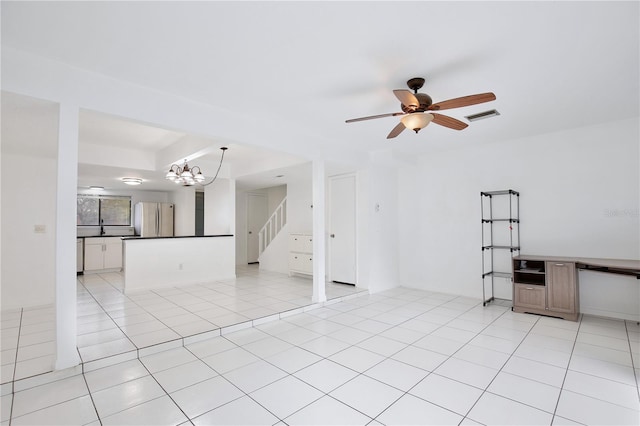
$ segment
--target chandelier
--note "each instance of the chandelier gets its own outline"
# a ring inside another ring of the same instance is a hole
[[[209,185],[215,181],[219,173],[224,157],[225,151],[229,148],[225,147],[221,147],[222,153],[219,166],[215,175],[210,182],[205,183],[206,179],[199,166],[188,166],[186,158],[182,166],[173,164],[165,176],[166,179],[174,182],[183,186],[192,186],[197,184],[203,186]]]

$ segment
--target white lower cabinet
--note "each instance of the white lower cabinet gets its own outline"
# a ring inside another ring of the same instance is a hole
[[[313,239],[311,234],[299,233],[292,233],[289,237],[289,271],[290,275],[295,273],[309,275],[313,275]]]
[[[122,241],[120,237],[104,237],[102,238],[85,238],[84,257],[84,271],[97,271],[109,269],[122,269]]]
[[[84,264],[83,257],[83,253],[84,247],[82,238],[77,238],[77,247],[76,251],[77,257],[77,273],[79,273],[83,271]]]

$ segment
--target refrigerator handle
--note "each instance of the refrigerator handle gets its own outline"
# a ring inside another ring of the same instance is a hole
[[[160,209],[158,204],[156,204],[156,229],[155,234],[156,237],[160,236]]]

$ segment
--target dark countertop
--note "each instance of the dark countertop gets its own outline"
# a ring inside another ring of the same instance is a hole
[[[108,234],[110,235],[93,235],[81,236],[77,236],[77,238],[100,238],[119,237],[135,237],[135,236],[130,234],[122,235],[114,235]]]
[[[151,237],[129,236],[123,236],[122,239],[127,241],[132,240],[138,240],[161,239],[166,239],[189,238],[197,238],[220,237],[233,237],[233,234],[221,234],[219,235],[214,235],[192,236],[179,236],[157,237]]]

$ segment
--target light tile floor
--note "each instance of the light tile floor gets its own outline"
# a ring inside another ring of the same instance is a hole
[[[83,363],[97,362],[116,355],[136,357],[139,351],[151,352],[161,349],[160,345],[171,347],[182,346],[184,342],[219,335],[224,328],[236,325],[240,328],[253,325],[253,321],[272,319],[312,304],[312,282],[308,278],[268,272],[259,270],[257,265],[238,266],[236,279],[182,287],[137,292],[125,295],[123,291],[123,274],[118,272],[80,275],[77,280],[77,301],[78,352]],[[3,385],[53,371],[55,343],[55,313],[53,305],[2,312],[2,359],[1,381]],[[363,291],[352,286],[327,283],[326,292],[328,299],[335,299]]]
[[[156,353],[137,352],[139,357],[101,367],[94,363],[84,371],[46,384],[20,387],[15,393],[2,396],[2,424],[115,424],[191,424],[294,425],[323,424],[383,425],[400,424],[537,424],[639,424],[640,412],[638,381],[640,372],[640,328],[636,323],[585,316],[578,322],[514,313],[508,307],[493,303],[485,307],[477,300],[399,287],[379,294],[356,297],[244,329]]]

